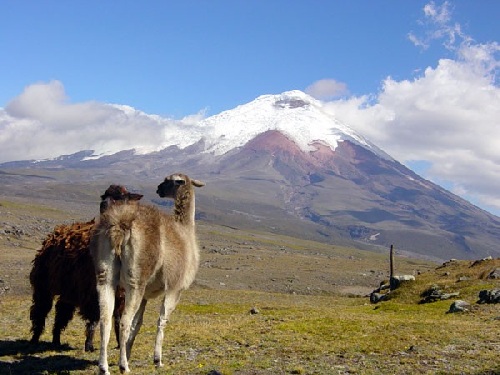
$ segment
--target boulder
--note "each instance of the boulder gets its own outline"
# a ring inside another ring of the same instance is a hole
[[[500,303],[500,289],[493,289],[491,290],[481,290],[479,293],[479,299],[477,303],[482,304],[480,303],[484,303],[493,304]]]
[[[389,299],[388,294],[383,294],[375,292],[372,292],[370,295],[370,302],[374,304],[378,303],[379,302],[384,301]]]
[[[450,307],[448,313],[467,312],[468,312],[470,308],[470,304],[468,302],[461,300],[457,300],[453,302]]]
[[[494,268],[496,269],[492,270],[488,276],[488,279],[500,279],[500,268]]]
[[[390,289],[393,290],[394,290],[400,287],[402,283],[406,282],[415,281],[415,276],[411,275],[398,275],[390,278]]]

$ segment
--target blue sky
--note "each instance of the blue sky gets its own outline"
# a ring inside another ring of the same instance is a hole
[[[2,54],[0,74],[0,106],[4,106],[30,84],[58,80],[63,83],[68,97],[75,102],[91,100],[129,105],[146,112],[177,117],[195,113],[205,107],[211,115],[249,101],[262,94],[305,88],[316,80],[331,78],[345,83],[352,95],[376,93],[385,77],[391,76],[396,79],[411,78],[415,72],[435,63],[448,52],[438,46],[423,52],[408,41],[408,32],[420,30],[419,21],[425,1],[299,1],[295,0],[247,1],[217,1],[70,1],[30,1],[0,2],[0,39]],[[500,3],[493,1],[475,2],[464,1],[454,3],[456,17],[462,18],[470,32],[485,41],[499,34]]]
[[[309,0],[229,1],[10,1],[0,0],[0,150],[0,161],[49,157],[93,146],[86,136],[93,126],[113,126],[110,104],[127,105],[148,114],[159,115],[162,119],[193,120],[212,115],[250,101],[261,95],[300,89],[323,99],[336,116],[393,156],[421,174],[494,213],[500,213],[500,132],[500,98],[498,82],[500,29],[500,2],[492,0],[470,1]],[[123,133],[127,134],[142,122],[124,124]]]

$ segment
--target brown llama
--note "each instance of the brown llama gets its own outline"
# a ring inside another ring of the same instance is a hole
[[[52,343],[59,346],[61,333],[67,326],[77,307],[81,316],[86,322],[86,330],[85,351],[94,351],[93,341],[94,331],[99,319],[99,306],[96,288],[95,271],[89,248],[91,235],[95,222],[92,220],[88,222],[57,226],[52,233],[47,236],[33,261],[33,266],[29,276],[33,292],[30,313],[32,337],[31,343],[38,343],[41,335],[44,330],[46,317],[51,309],[55,297],[59,296],[55,309],[55,320],[52,333]],[[128,192],[123,186],[111,185],[101,197],[100,209],[101,213],[116,202],[138,201],[143,195]],[[120,290],[116,297],[115,329],[118,333],[118,322],[124,303],[124,292]]]
[[[195,227],[195,200],[194,187],[201,187],[205,184],[182,174],[174,174],[167,177],[158,187],[157,193],[161,197],[174,198],[174,215],[167,215],[155,207],[142,205],[126,205],[114,206],[104,213],[95,231],[91,246],[97,274],[97,286],[101,316],[100,323],[101,344],[100,348],[99,369],[102,374],[109,374],[107,355],[107,347],[109,342],[115,291],[118,284],[125,289],[125,306],[120,322],[120,354],[119,365],[121,373],[130,371],[128,363],[135,338],[143,322],[143,316],[147,300],[163,295],[163,300],[158,321],[154,353],[154,364],[162,367],[162,345],[164,328],[179,300],[181,292],[189,287],[194,280],[199,264],[199,248],[197,243]]]

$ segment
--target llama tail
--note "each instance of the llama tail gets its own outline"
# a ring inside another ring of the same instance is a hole
[[[118,225],[113,225],[108,229],[108,233],[111,244],[112,250],[117,257],[121,257],[122,246],[125,244],[128,237],[129,230]]]
[[[98,237],[102,239],[107,238],[109,249],[117,257],[121,257],[123,248],[129,240],[133,223],[137,215],[135,206],[134,207],[127,205],[115,205],[110,208],[100,217],[100,221],[97,226],[97,230],[99,234]]]

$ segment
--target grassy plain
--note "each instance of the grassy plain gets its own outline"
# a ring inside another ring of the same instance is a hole
[[[416,281],[400,288],[389,301],[372,305],[366,295],[388,277],[388,255],[329,245],[283,236],[208,225],[201,222],[199,228],[202,256],[200,271],[194,286],[184,294],[166,330],[163,348],[164,368],[154,369],[152,357],[159,300],[150,301],[146,309],[145,320],[134,346],[130,365],[133,374],[427,374],[499,374],[500,328],[500,310],[497,305],[475,304],[479,290],[500,287],[498,281],[485,278],[489,270],[500,267],[500,260],[485,261],[473,267],[470,261],[451,262],[443,267],[422,260],[398,257],[395,265],[399,274],[416,274]],[[41,345],[34,347],[29,345],[30,332],[29,309],[32,300],[28,277],[32,260],[43,236],[57,223],[71,220],[65,211],[14,201],[0,201],[0,374],[96,374],[98,353],[83,352],[84,322],[76,316],[62,336],[63,347],[56,350],[50,345],[53,316],[51,311]],[[451,300],[419,305],[420,294],[435,283],[449,292],[460,292],[459,298],[472,303],[471,312],[447,315]],[[118,350],[112,349],[109,357],[112,373],[118,373]],[[12,227],[23,230],[16,234],[1,232]]]

